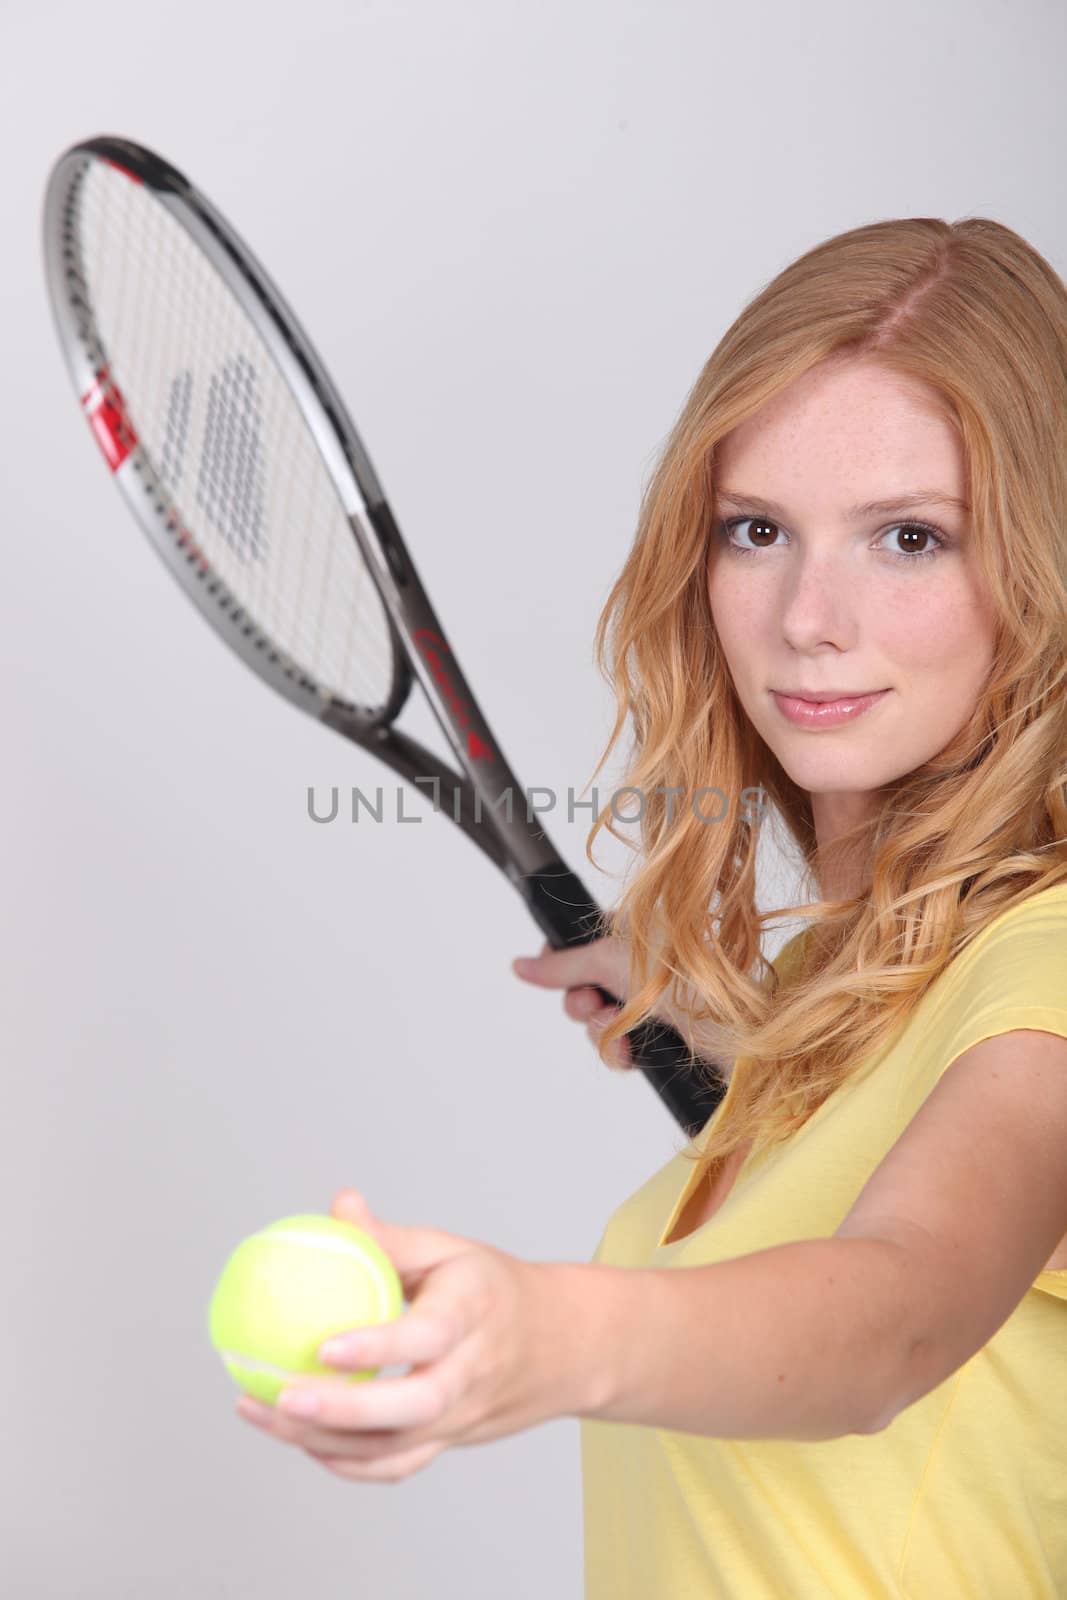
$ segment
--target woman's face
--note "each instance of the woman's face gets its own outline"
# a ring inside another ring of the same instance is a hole
[[[944,748],[969,719],[993,660],[994,612],[973,565],[968,511],[935,497],[966,501],[964,461],[957,434],[932,406],[925,386],[890,372],[870,359],[816,367],[719,443],[715,460],[715,516],[707,567],[710,610],[738,696],[756,729],[791,778],[811,794],[817,835],[821,845],[865,814],[867,792],[920,766]],[[862,715],[834,726],[798,725],[787,719],[772,691],[887,692]],[[874,501],[894,503],[880,511],[856,509]],[[937,531],[924,534],[912,528],[916,518]]]

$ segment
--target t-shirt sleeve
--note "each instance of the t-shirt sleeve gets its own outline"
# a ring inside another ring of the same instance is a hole
[[[987,1038],[1019,1029],[1045,1031],[1067,1038],[1067,888],[1056,887],[1010,909],[978,935],[973,945],[964,950],[945,975],[947,991],[945,1006],[933,1020],[927,1044],[930,1088],[963,1052]],[[1067,1302],[1067,1270],[1043,1271],[1036,1276],[1033,1288]]]
[[[940,1053],[939,1074],[944,1072],[961,1053],[986,1038],[1017,1029],[1037,1029],[1067,1037],[1067,890],[1059,886],[1007,911],[984,931],[958,958],[958,973],[949,972],[949,990],[942,1022],[943,1047]]]

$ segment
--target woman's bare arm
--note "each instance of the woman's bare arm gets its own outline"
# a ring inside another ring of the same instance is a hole
[[[901,1312],[909,1297],[907,1253],[897,1243],[878,1239],[834,1237],[790,1243],[707,1266],[668,1268],[625,1268],[599,1264],[547,1263],[573,1331],[577,1415],[719,1437],[815,1440],[875,1432],[891,1419],[909,1361],[911,1321]]]

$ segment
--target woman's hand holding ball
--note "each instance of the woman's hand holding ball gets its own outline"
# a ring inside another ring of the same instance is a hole
[[[435,1229],[394,1224],[373,1215],[357,1191],[343,1189],[334,1200],[331,1217],[360,1229],[391,1262],[409,1306],[405,1312],[346,1330],[334,1325],[331,1337],[312,1347],[311,1376],[291,1372],[286,1383],[276,1383],[277,1403],[264,1405],[246,1396],[237,1404],[239,1413],[286,1443],[297,1444],[334,1474],[354,1480],[397,1481],[418,1471],[449,1446],[488,1442],[558,1416],[583,1414],[594,1402],[598,1374],[595,1359],[582,1361],[582,1315],[575,1298],[574,1265],[528,1262],[481,1243]],[[285,1303],[280,1280],[261,1305],[277,1319]],[[410,1363],[409,1373],[378,1378],[381,1367]],[[299,1295],[289,1304],[299,1322]],[[226,1281],[223,1273],[212,1309]],[[351,1276],[353,1262],[342,1263]]]

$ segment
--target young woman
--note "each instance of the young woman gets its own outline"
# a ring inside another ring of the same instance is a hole
[[[515,964],[524,978],[565,992],[568,1015],[587,1020],[605,1061],[625,1064],[625,1033],[650,1012],[683,1027],[699,1057],[733,1064],[725,1099],[706,1129],[616,1209],[589,1263],[526,1263],[479,1242],[374,1218],[360,1194],[341,1190],[333,1209],[375,1232],[402,1272],[410,1309],[395,1323],[354,1334],[338,1370],[411,1362],[406,1375],[346,1387],[331,1379],[293,1385],[289,1396],[320,1407],[302,1419],[284,1400],[264,1425],[353,1481],[404,1479],[449,1446],[481,1443],[564,1414],[581,1418],[588,1600],[664,1597],[1055,1596],[1067,1593],[1067,503],[1067,288],[1034,249],[996,221],[916,218],[864,226],[827,241],[788,267],[745,308],[702,370],[646,492],[635,541],[597,629],[620,705],[609,751],[629,716],[635,740],[626,782],[644,797],[638,867],[597,943]],[[806,899],[768,912],[756,908],[757,825],[735,798],[757,786],[801,863]],[[769,964],[762,953],[766,926],[798,912],[808,923]],[[719,822],[691,798],[712,785],[727,797]],[[628,997],[619,1011],[601,1012],[595,983]]]

